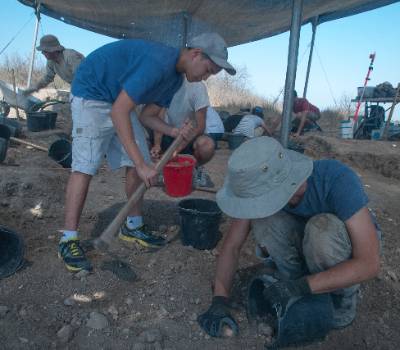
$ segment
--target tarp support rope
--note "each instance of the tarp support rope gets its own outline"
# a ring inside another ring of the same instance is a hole
[[[285,84],[285,89],[282,120],[280,138],[282,146],[286,148],[288,144],[293,102],[293,92],[295,85],[297,65],[299,42],[301,27],[302,10],[303,6],[303,0],[293,0],[292,5],[292,16],[290,34],[288,56],[288,61]]]
[[[7,48],[16,38],[31,20],[33,16],[33,13],[29,18],[28,20],[19,30],[11,39],[0,52],[0,56]]]
[[[27,82],[26,87],[29,88],[31,84],[32,75],[33,71],[35,56],[35,48],[37,39],[38,31],[40,20],[40,2],[39,0],[36,4],[35,10],[36,20],[34,33],[33,40],[31,57],[29,69],[28,78]]]

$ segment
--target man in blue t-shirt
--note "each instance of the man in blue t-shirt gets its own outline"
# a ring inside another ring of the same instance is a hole
[[[251,230],[257,244],[256,254],[274,265],[279,280],[264,290],[263,295],[271,305],[284,309],[297,298],[313,294],[330,293],[333,306],[332,326],[338,328],[348,326],[355,317],[357,291],[360,283],[376,276],[380,270],[379,234],[367,206],[368,200],[358,176],[348,167],[336,160],[313,161],[300,153],[285,149],[271,137],[261,137],[247,141],[232,154],[228,164],[228,171],[223,187],[217,194],[217,202],[221,209],[233,219],[218,257],[213,300],[210,308],[198,318],[199,324],[210,336],[220,336],[224,325],[230,326],[235,333],[239,329],[229,310],[229,296],[241,249]]]
[[[184,139],[189,139],[193,132],[192,126],[187,122],[179,129],[170,126],[158,118],[160,109],[169,106],[173,96],[181,85],[185,74],[188,81],[202,81],[224,69],[230,74],[235,74],[235,69],[227,62],[228,54],[226,44],[217,33],[205,33],[189,40],[188,47],[180,50],[158,43],[141,40],[122,40],[108,44],[96,50],[83,60],[76,72],[71,91],[72,95],[71,109],[73,121],[72,170],[66,190],[65,225],[59,248],[59,254],[69,271],[91,270],[91,266],[79,244],[77,229],[91,179],[95,175],[105,156],[111,169],[126,167],[126,193],[128,198],[133,194],[143,180],[148,188],[155,177],[156,172],[150,160],[149,152],[141,123],[149,128],[174,137],[181,133]],[[148,247],[159,247],[165,244],[164,239],[153,235],[145,230],[143,224],[141,198],[130,212],[126,222],[121,228],[119,237],[124,240],[137,242]],[[137,105],[145,105],[139,117],[134,111]]]

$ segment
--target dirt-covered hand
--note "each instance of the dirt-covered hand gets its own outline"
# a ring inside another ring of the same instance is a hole
[[[224,336],[223,331],[224,327],[228,326],[234,335],[238,335],[238,326],[236,322],[230,313],[229,299],[225,297],[221,296],[214,296],[212,302],[212,303],[208,310],[204,313],[198,316],[197,320],[201,328],[209,335],[213,337],[220,337]]]
[[[306,277],[301,278],[296,280],[282,281],[276,282],[265,289],[263,293],[264,297],[268,300],[270,304],[280,310],[284,313],[286,309],[288,303],[291,298],[300,297],[308,295],[312,293]]]
[[[141,179],[145,184],[148,189],[152,184],[156,183],[155,182],[155,178],[157,174],[156,170],[151,166],[144,164],[140,166],[135,167],[138,174]]]
[[[194,139],[196,135],[196,131],[191,121],[189,120],[185,120],[184,124],[182,126],[179,131],[185,141],[189,142]]]

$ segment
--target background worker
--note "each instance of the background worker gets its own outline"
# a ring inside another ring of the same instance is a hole
[[[54,81],[56,74],[63,80],[70,84],[72,83],[76,69],[84,58],[82,54],[72,49],[67,49],[62,46],[56,36],[52,35],[45,35],[40,39],[40,44],[36,49],[41,52],[47,59],[45,75],[35,84],[24,90],[23,94],[28,95],[45,87]]]
[[[292,112],[293,112],[292,121],[292,127],[296,130],[292,136],[296,137],[300,136],[303,130],[305,125],[314,123],[320,119],[321,115],[320,111],[317,107],[312,104],[305,98],[299,98],[296,91],[294,91],[294,100]]]
[[[247,114],[243,116],[237,126],[233,130],[233,134],[238,134],[246,136],[248,138],[258,137],[266,134],[271,137],[272,133],[266,125],[263,119],[263,112],[261,107],[254,107],[251,114]]]
[[[273,260],[280,280],[264,290],[264,297],[273,305],[281,305],[284,311],[290,299],[313,294],[330,293],[333,303],[333,326],[338,329],[349,325],[356,316],[357,293],[360,283],[376,276],[380,268],[379,238],[380,234],[367,207],[368,198],[358,177],[352,169],[335,160],[321,160],[315,161],[297,152],[285,149],[271,137],[259,137],[245,142],[231,156],[228,163],[228,171],[223,187],[217,194],[217,202],[222,211],[233,219],[218,256],[212,304],[207,311],[198,317],[199,324],[210,336],[219,337],[224,325],[229,325],[236,334],[239,328],[231,314],[229,298],[233,279],[237,268],[241,249],[251,231],[257,244],[257,254],[260,258]]]
[[[218,141],[222,139],[224,132],[225,132],[223,123],[221,118],[219,114],[213,107],[209,106],[207,109],[206,114],[206,124],[205,131],[206,135],[207,135],[212,138],[215,144],[215,147],[217,150],[218,146]]]
[[[207,89],[203,82],[188,82],[185,78],[183,84],[174,96],[168,109],[162,109],[160,117],[173,127],[180,128],[186,120],[192,121],[194,128],[193,138],[187,141],[178,149],[176,153],[190,154],[194,156],[197,162],[196,173],[194,177],[195,186],[210,187],[212,183],[203,166],[206,163],[214,156],[215,150],[215,144],[212,138],[205,134],[206,130],[206,117],[207,109],[210,104]],[[153,145],[151,151],[151,155],[156,158],[170,146],[174,140],[173,137],[155,132],[154,135]]]
[[[181,50],[154,42],[130,39],[117,41],[106,45],[92,52],[79,66],[72,85],[72,99],[71,106],[73,123],[72,164],[72,171],[66,188],[65,225],[59,245],[59,254],[69,271],[91,270],[91,265],[80,246],[77,230],[91,179],[96,173],[106,155],[111,170],[126,167],[126,178],[125,189],[128,199],[143,181],[148,188],[157,174],[152,164],[142,125],[175,138],[180,134],[187,140],[192,137],[193,129],[188,123],[178,129],[167,124],[158,117],[161,109],[169,106],[173,96],[183,83],[183,75],[191,82],[204,80],[223,69],[232,75],[236,73],[234,69],[227,61],[228,55],[225,41],[217,33],[206,33],[190,39],[191,46]],[[161,247],[165,244],[165,240],[152,234],[145,229],[143,223],[141,198],[129,213],[126,221],[121,227],[119,237],[124,240],[139,243],[145,246]],[[138,117],[135,112],[135,107],[140,104],[145,105]]]

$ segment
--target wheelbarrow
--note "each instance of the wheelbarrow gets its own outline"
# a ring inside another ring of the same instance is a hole
[[[28,130],[33,131],[39,131],[54,128],[57,116],[56,112],[44,110],[47,107],[57,104],[65,104],[66,102],[61,100],[53,99],[43,101],[31,95],[25,96],[23,93],[24,90],[17,87],[14,90],[12,85],[0,80],[0,89],[3,95],[3,100],[0,104],[0,124],[4,124],[10,127],[13,136],[18,136],[21,130],[21,127],[18,122],[7,119],[11,107],[20,108],[26,113]]]

